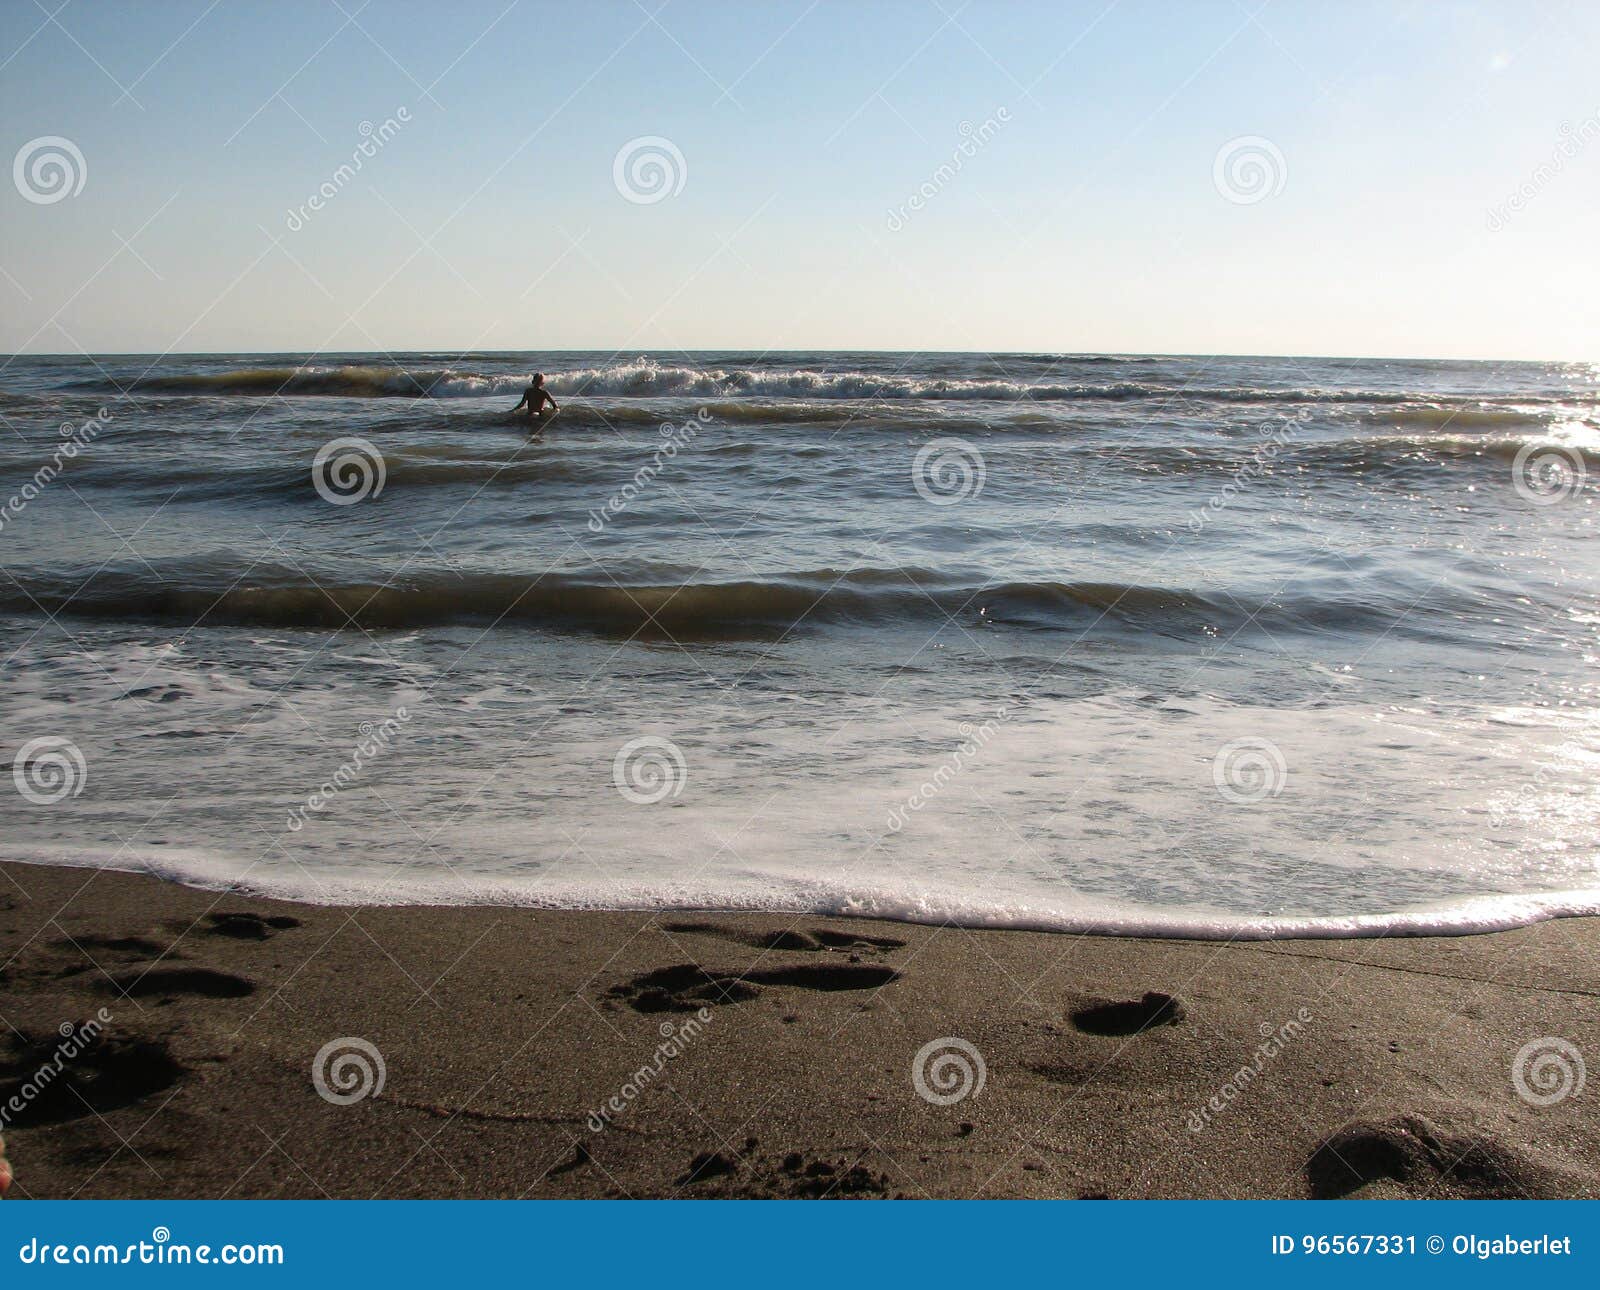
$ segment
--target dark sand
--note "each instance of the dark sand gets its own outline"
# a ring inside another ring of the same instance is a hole
[[[1595,1196],[1600,1193],[1600,1122],[1593,1088],[1542,1108],[1518,1097],[1511,1068],[1523,1044],[1551,1036],[1600,1055],[1600,920],[1565,920],[1485,937],[1221,944],[969,931],[817,917],[309,907],[196,891],[125,874],[0,865],[1,1109],[61,1043],[60,1027],[109,1011],[105,1033],[4,1126],[19,1197],[1163,1196]],[[323,1100],[311,1080],[318,1049],[343,1036],[373,1043],[386,1066],[382,1091],[346,1106]],[[914,1055],[943,1036],[967,1040],[986,1064],[984,1087],[947,1106],[927,1102],[912,1084]],[[656,1055],[664,1024],[698,1028],[600,1134],[586,1121]],[[1304,1009],[1309,1016],[1254,1073],[1260,1045]],[[1252,1076],[1223,1093],[1242,1065]]]

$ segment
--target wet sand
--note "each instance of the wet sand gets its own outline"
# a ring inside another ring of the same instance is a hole
[[[322,908],[192,890],[133,875],[0,864],[0,1117],[17,1179],[9,1197],[902,1197],[1600,1196],[1600,1126],[1592,1089],[1576,1090],[1582,1059],[1600,1054],[1600,919],[1569,919],[1478,937],[1222,944],[965,930],[803,916],[562,912],[490,908]]]

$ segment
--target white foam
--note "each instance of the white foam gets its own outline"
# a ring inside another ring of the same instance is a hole
[[[508,907],[602,911],[714,911],[859,917],[928,925],[1154,938],[1245,940],[1450,936],[1507,930],[1554,918],[1600,915],[1600,889],[1480,895],[1377,914],[1319,917],[1250,917],[1196,908],[1153,908],[1077,895],[1052,901],[1013,900],[928,886],[891,890],[844,882],[747,875],[747,881],[674,882],[591,882],[430,872],[400,879],[380,873],[313,876],[302,867],[269,868],[212,853],[172,848],[107,851],[0,846],[0,860],[143,874],[192,887],[325,906],[391,906]]]

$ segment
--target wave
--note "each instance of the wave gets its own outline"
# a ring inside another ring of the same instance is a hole
[[[51,401],[36,395],[24,392],[0,389],[0,408],[26,410],[55,406]]]
[[[1525,435],[1447,434],[1381,436],[1329,445],[1326,454],[1328,465],[1368,468],[1405,464],[1405,459],[1452,458],[1485,458],[1497,463],[1514,462],[1525,450],[1546,449],[1583,462],[1585,466],[1600,466],[1600,438],[1588,442],[1546,433]]]
[[[179,620],[198,625],[387,629],[474,622],[580,629],[599,633],[711,640],[828,624],[964,623],[969,626],[1064,627],[1129,626],[1186,637],[1213,629],[1356,630],[1380,627],[1426,632],[1427,614],[1415,614],[1414,588],[1398,588],[1390,599],[1324,579],[1317,589],[1272,595],[1097,581],[972,581],[918,568],[817,569],[729,582],[619,582],[573,574],[419,573],[391,582],[330,577],[318,582],[297,569],[255,566],[243,571],[223,556],[210,569],[157,571],[125,567],[12,580],[0,590],[0,611],[58,613],[112,620]],[[1477,601],[1452,602],[1447,591],[1433,590],[1430,609],[1464,611]]]
[[[459,378],[449,370],[415,370],[369,365],[343,365],[330,367],[270,367],[237,369],[214,373],[161,375],[81,383],[72,388],[113,388],[125,394],[148,393],[205,395],[280,396],[328,396],[370,398],[391,397],[440,397],[444,385]],[[468,382],[485,380],[467,375]],[[484,394],[496,392],[491,388],[483,388]],[[465,388],[462,393],[478,392]]]
[[[981,891],[909,878],[893,885],[827,877],[793,877],[779,874],[644,881],[559,879],[548,873],[513,874],[456,867],[449,876],[418,874],[397,878],[390,867],[318,873],[303,865],[262,865],[261,860],[190,848],[120,848],[116,850],[0,844],[0,858],[10,862],[139,873],[205,890],[327,906],[438,905],[595,910],[755,912],[883,919],[913,924],[1173,939],[1270,941],[1287,939],[1465,935],[1507,930],[1554,918],[1600,915],[1600,892],[1579,889],[1473,895],[1380,913],[1315,916],[1246,915],[1178,906],[1168,907],[1051,891]]]
[[[1484,404],[1451,404],[1425,403],[1388,408],[1371,414],[1372,421],[1399,426],[1456,431],[1508,429],[1524,426],[1548,427],[1562,422],[1594,425],[1580,416],[1562,419],[1547,406],[1535,404],[1516,404],[1498,407]],[[1593,409],[1584,409],[1591,416]]]
[[[1498,470],[1527,450],[1551,450],[1600,470],[1600,438],[1589,442],[1542,433],[1519,435],[1422,434],[1402,435],[1372,435],[1273,445],[1269,453],[1254,445],[1220,443],[1206,446],[1098,440],[1058,451],[1052,462],[1035,467],[1033,473],[1048,477],[1052,470],[1065,480],[1074,479],[1087,464],[1154,481],[1227,477],[1270,478],[1282,471],[1302,471],[1328,476],[1413,475],[1419,470],[1436,472],[1443,464],[1464,468],[1480,463]]]
[[[966,400],[1006,402],[1121,401],[1155,400],[1255,404],[1403,404],[1415,402],[1414,393],[1318,387],[1302,388],[1210,387],[1133,381],[1059,383],[803,369],[703,368],[638,361],[547,373],[548,385],[555,394],[633,398],[725,399],[751,396],[821,400]],[[79,383],[74,388],[194,395],[268,397],[451,398],[519,395],[530,379],[530,373],[484,373],[445,368],[410,369],[378,365],[243,368],[215,373],[145,375],[120,380]]]
[[[1408,480],[1447,468],[1466,472],[1476,467],[1511,482],[1504,469],[1529,449],[1559,453],[1600,479],[1600,440],[1548,434],[1433,433],[1384,434],[1273,444],[1269,455],[1257,443],[1213,437],[1209,443],[1131,441],[1087,433],[1079,442],[1056,426],[1051,458],[1039,460],[1030,448],[983,444],[991,470],[1014,471],[1038,488],[1077,484],[1086,469],[1114,471],[1137,483],[1169,483],[1203,489],[1237,478],[1271,479],[1286,471],[1316,476]],[[388,492],[456,487],[479,489],[588,486],[610,493],[652,456],[661,422],[649,415],[585,417],[577,412],[548,443],[528,442],[526,421],[500,414],[468,419],[468,425],[514,432],[486,437],[451,420],[443,433],[396,443],[391,436],[420,428],[415,423],[388,420],[367,429],[382,451]],[[864,496],[890,495],[904,481],[905,455],[881,444],[889,434],[923,438],[949,426],[910,416],[853,421],[845,439],[837,427],[819,440],[785,440],[707,423],[689,451],[697,472],[738,469],[729,486],[815,483],[830,472],[845,472]],[[79,487],[152,489],[166,495],[179,486],[186,498],[315,498],[310,476],[311,447],[299,458],[280,452],[268,457],[207,453],[192,444],[184,457],[105,451],[83,457],[74,467]],[[13,449],[0,442],[0,498],[13,468],[21,478],[37,464],[27,443]],[[607,432],[596,439],[574,437],[577,430],[633,431],[625,438]],[[582,526],[588,515],[584,506],[571,503],[573,525]]]

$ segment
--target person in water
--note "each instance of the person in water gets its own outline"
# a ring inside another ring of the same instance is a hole
[[[545,378],[543,374],[535,374],[530,385],[524,393],[520,402],[511,410],[513,414],[522,411],[525,406],[530,416],[537,417],[541,415],[545,404],[548,404],[551,414],[558,412],[559,408],[553,398],[544,387]]]

